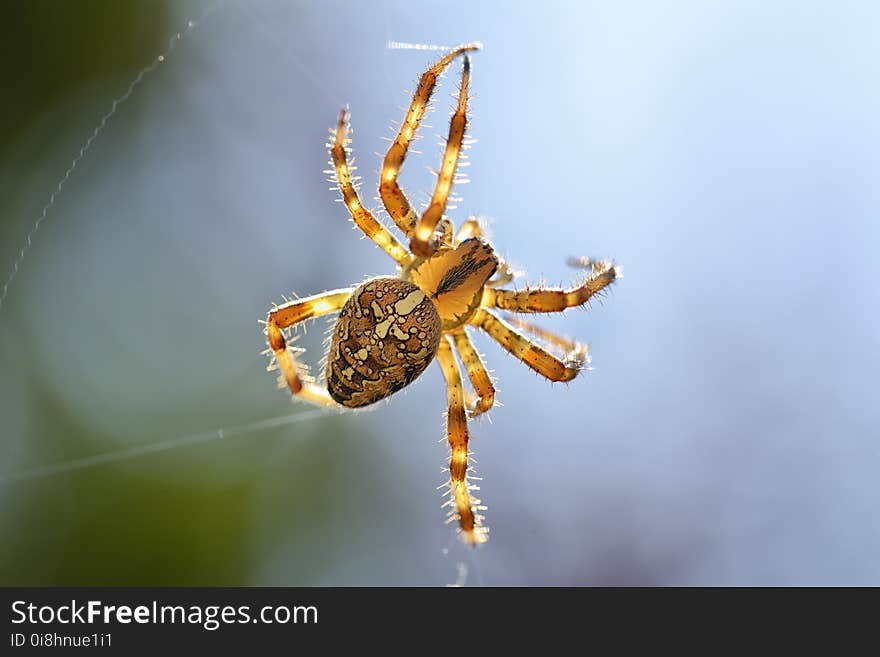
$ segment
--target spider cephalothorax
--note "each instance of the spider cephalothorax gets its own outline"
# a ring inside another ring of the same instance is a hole
[[[482,329],[506,350],[551,381],[571,381],[588,361],[587,347],[510,316],[505,320],[497,311],[516,313],[558,312],[584,304],[618,278],[618,269],[610,262],[579,259],[573,263],[589,272],[583,280],[569,289],[539,287],[511,290],[500,288],[515,279],[512,271],[496,256],[477,218],[469,217],[455,234],[451,220],[444,216],[465,136],[470,65],[466,52],[479,48],[475,43],[453,49],[423,73],[399,132],[384,158],[379,191],[385,209],[409,241],[409,250],[361,204],[348,162],[348,115],[343,109],[329,146],[336,183],[354,223],[398,263],[399,276],[371,278],[358,286],[331,291],[276,306],[269,314],[265,326],[274,367],[281,368],[281,382],[297,397],[313,403],[340,408],[359,408],[384,399],[414,381],[436,357],[447,383],[447,434],[451,450],[448,485],[452,519],[457,519],[465,540],[473,544],[485,541],[488,530],[482,523],[480,502],[470,494],[477,487],[468,481],[468,419],[492,408],[496,391],[480,356],[471,343],[466,327]],[[458,55],[464,56],[460,91],[433,197],[423,214],[417,216],[396,179],[441,74]],[[295,358],[297,351],[289,347],[283,331],[301,322],[330,313],[340,313],[331,335],[324,380],[315,382]],[[458,353],[476,395],[467,401],[454,351]],[[529,333],[561,352],[561,358],[529,337]]]

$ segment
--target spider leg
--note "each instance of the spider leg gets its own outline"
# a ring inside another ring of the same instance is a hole
[[[384,250],[402,267],[409,263],[411,258],[404,246],[361,203],[355,186],[352,181],[351,172],[347,158],[347,146],[350,141],[349,134],[348,112],[344,108],[340,114],[333,141],[329,146],[337,182],[344,202],[354,222],[364,233]]]
[[[495,276],[486,283],[486,287],[494,288],[500,285],[504,285],[508,284],[514,280],[515,274],[508,264],[495,254],[498,259],[498,267]]]
[[[457,107],[451,118],[449,131],[441,168],[438,174],[433,196],[429,205],[416,226],[410,242],[410,250],[417,256],[428,257],[436,251],[438,245],[432,239],[436,226],[441,219],[446,208],[448,197],[455,177],[467,125],[467,111],[468,87],[470,76],[470,58],[465,54],[463,62],[462,74]]]
[[[591,272],[583,282],[569,289],[557,288],[542,288],[522,291],[485,288],[481,306],[492,308],[498,308],[514,312],[525,313],[558,312],[568,308],[583,305],[599,292],[615,281],[620,275],[617,267],[606,261],[586,261],[591,268]]]
[[[414,228],[418,218],[405,194],[397,182],[397,178],[406,156],[411,142],[415,135],[435,88],[438,77],[455,57],[467,51],[479,49],[481,45],[473,43],[457,47],[444,56],[422,74],[408,110],[397,136],[387,152],[383,164],[379,189],[381,198],[386,209],[404,235],[410,235]]]
[[[332,399],[326,389],[310,380],[301,372],[302,366],[295,361],[293,352],[288,346],[283,333],[284,329],[307,320],[340,310],[354,291],[354,287],[335,290],[289,302],[275,308],[269,312],[266,322],[266,332],[270,349],[274,354],[275,360],[292,395],[316,405],[338,407],[337,403]]]
[[[472,415],[479,415],[491,409],[494,403],[495,395],[495,389],[484,363],[467,334],[463,326],[461,329],[452,334],[456,349],[464,365],[469,378],[477,397],[470,409]]]
[[[482,227],[478,218],[474,216],[469,216],[462,224],[456,233],[454,243],[457,245],[468,239],[475,237],[482,237],[484,233],[483,227]]]
[[[482,516],[477,512],[483,509],[478,499],[471,497],[470,493],[475,487],[468,482],[468,443],[469,439],[460,371],[450,344],[444,337],[440,342],[436,356],[447,383],[448,410],[447,417],[447,436],[451,451],[449,467],[450,473],[449,487],[451,496],[449,502],[454,508],[452,517],[457,517],[464,539],[469,543],[475,545],[486,541],[488,529],[481,525]]]
[[[505,319],[518,328],[522,329],[535,336],[540,338],[546,342],[562,349],[564,353],[575,352],[579,351],[583,353],[586,362],[589,362],[588,351],[588,346],[577,342],[566,337],[561,336],[553,332],[526,321],[517,316],[510,316]]]
[[[484,237],[485,231],[477,217],[471,216],[464,221],[455,235],[454,244],[456,246],[468,239],[475,237]],[[508,264],[499,257],[496,252],[495,256],[498,261],[498,266],[495,274],[493,278],[486,282],[485,286],[494,287],[510,283],[515,278],[514,273]]]
[[[479,308],[469,323],[482,329],[511,354],[526,364],[533,370],[551,381],[571,381],[586,364],[587,354],[583,347],[579,346],[565,354],[564,359],[559,359],[515,328],[488,310]]]

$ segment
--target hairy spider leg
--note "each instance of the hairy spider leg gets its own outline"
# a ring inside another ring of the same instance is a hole
[[[470,58],[465,54],[463,61],[462,73],[457,106],[451,118],[448,136],[441,167],[438,173],[434,192],[430,203],[416,226],[410,242],[410,250],[417,256],[428,257],[437,251],[438,244],[433,239],[435,228],[443,216],[458,165],[467,124],[467,105],[470,74]]]
[[[391,232],[376,219],[370,211],[363,206],[353,183],[348,158],[347,147],[350,142],[349,134],[348,111],[344,108],[340,114],[337,126],[335,130],[332,144],[328,144],[337,181],[342,198],[354,222],[364,233],[387,253],[403,268],[412,260],[410,254]]]
[[[542,288],[520,291],[485,287],[481,305],[484,307],[505,309],[512,312],[527,313],[557,312],[587,303],[593,296],[615,281],[619,275],[618,269],[611,263],[606,261],[589,261],[592,271],[582,283],[568,289],[558,288]]]
[[[456,349],[464,366],[477,398],[469,410],[474,416],[484,413],[493,407],[495,398],[495,389],[484,362],[466,332],[464,327],[452,334]]]
[[[562,349],[564,353],[575,352],[582,352],[585,362],[589,362],[589,349],[588,345],[577,342],[566,337],[561,336],[553,332],[526,321],[515,315],[504,318],[513,325],[530,333],[535,336],[540,338],[546,342]]]
[[[455,57],[465,52],[479,49],[481,44],[471,43],[455,48],[431,66],[422,74],[408,110],[398,133],[385,156],[382,168],[379,192],[383,203],[389,214],[403,233],[408,236],[412,233],[418,217],[397,181],[398,176],[410,146],[426,110],[440,75]]]
[[[289,302],[275,308],[269,312],[266,322],[266,332],[270,349],[274,354],[275,360],[292,395],[316,405],[338,407],[325,388],[318,385],[301,371],[302,366],[295,361],[293,351],[288,347],[282,330],[312,318],[339,311],[356,288],[352,287],[329,291],[324,293]]]
[[[526,364],[533,370],[551,381],[569,381],[575,378],[585,364],[585,353],[581,350],[572,351],[566,354],[563,359],[559,359],[512,326],[486,309],[479,308],[469,323],[482,329],[511,354]]]
[[[464,539],[471,544],[478,544],[486,541],[488,529],[481,524],[482,516],[478,513],[485,508],[480,505],[480,500],[472,497],[470,491],[477,488],[468,481],[468,442],[469,438],[460,371],[448,339],[444,337],[440,342],[436,357],[446,379],[448,404],[447,423],[447,436],[450,447],[450,456],[449,469],[450,473],[449,488],[450,499],[448,503],[454,506],[451,517],[457,517]]]

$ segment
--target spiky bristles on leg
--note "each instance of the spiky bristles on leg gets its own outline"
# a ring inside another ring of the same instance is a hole
[[[470,490],[476,490],[476,486],[469,481],[468,466],[468,447],[469,437],[461,376],[448,337],[443,337],[439,344],[436,357],[446,379],[448,404],[447,423],[447,438],[450,448],[449,471],[449,504],[455,520],[457,520],[464,540],[470,544],[475,545],[485,542],[488,530],[482,524],[483,516],[479,513],[484,509],[479,500],[471,497]]]
[[[398,175],[430,101],[436,86],[438,78],[454,58],[469,51],[480,49],[481,45],[476,42],[457,47],[442,57],[422,74],[407,111],[396,136],[388,150],[383,161],[379,191],[384,206],[400,230],[407,236],[411,235],[419,218],[398,183]],[[427,236],[433,235],[433,227]]]
[[[355,288],[344,288],[285,303],[272,309],[267,316],[265,327],[269,349],[273,356],[268,369],[279,369],[281,373],[281,380],[288,388],[294,397],[322,406],[337,406],[330,396],[325,387],[317,385],[307,372],[307,368],[294,357],[304,350],[289,345],[283,330],[312,318],[339,311]]]
[[[469,323],[484,331],[506,350],[539,374],[552,381],[568,382],[575,378],[584,366],[586,354],[581,346],[571,352],[563,359],[558,358],[505,321],[485,308],[479,308]]]
[[[476,350],[468,336],[464,327],[454,333],[453,337],[456,349],[468,375],[477,397],[472,404],[468,403],[468,409],[472,416],[480,415],[491,409],[495,402],[495,389],[488,371],[480,355]]]
[[[410,262],[411,256],[393,234],[375,218],[373,214],[363,205],[359,197],[352,173],[353,169],[349,162],[348,143],[349,126],[347,109],[343,109],[340,113],[332,141],[328,144],[334,169],[333,174],[342,198],[355,224],[371,239],[384,250],[402,267]]]
[[[582,259],[570,259],[568,264],[591,269],[585,279],[570,288],[553,288],[540,286],[521,290],[513,290],[485,287],[481,306],[488,308],[497,308],[518,313],[546,313],[559,312],[565,309],[584,305],[620,277],[620,269],[611,262]]]
[[[481,477],[476,476],[472,466],[463,481],[453,481],[452,476],[437,489],[443,491],[444,501],[441,508],[449,508],[445,520],[446,524],[459,523],[459,532],[464,542],[470,545],[478,545],[484,543],[488,540],[489,528],[483,524],[485,517],[481,512],[488,508],[473,493],[480,490],[480,486],[473,482],[481,481]],[[461,506],[466,507],[463,515]]]
[[[463,59],[462,75],[457,106],[451,118],[449,132],[441,167],[438,173],[434,194],[428,206],[415,227],[410,243],[410,250],[415,256],[429,257],[437,250],[438,245],[432,238],[438,224],[442,219],[453,183],[456,179],[456,174],[467,125],[467,111],[468,89],[470,74],[470,59],[465,55]]]

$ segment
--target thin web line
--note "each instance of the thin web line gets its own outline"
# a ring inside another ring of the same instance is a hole
[[[0,293],[0,312],[8,293],[9,287],[18,272],[38,230],[61,193],[66,183],[112,116],[116,113],[117,109],[129,98],[143,79],[160,65],[173,53],[178,42],[191,32],[226,0],[218,0],[202,11],[196,19],[187,21],[184,29],[172,35],[164,52],[155,57],[151,63],[140,70],[122,95],[113,100],[110,109],[103,115],[91,134],[80,149],[59,181],[26,237],[25,242],[13,264],[11,272],[6,280]]]
[[[60,463],[37,467],[10,474],[0,474],[0,486],[45,478],[108,464],[121,462],[145,455],[161,452],[180,447],[200,444],[253,433],[261,430],[294,424],[323,417],[331,417],[335,415],[322,409],[315,409],[235,426],[186,435],[148,444],[117,450]]]

